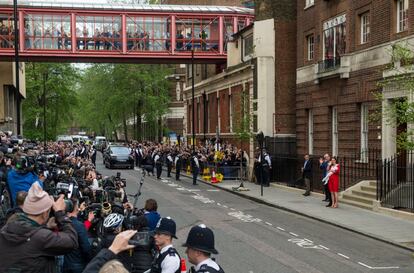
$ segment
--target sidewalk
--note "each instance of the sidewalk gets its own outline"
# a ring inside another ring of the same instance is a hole
[[[414,221],[405,220],[344,204],[339,203],[339,208],[335,209],[325,207],[326,203],[321,200],[325,197],[320,194],[312,194],[308,198],[302,195],[303,191],[298,191],[293,188],[277,185],[272,185],[269,187],[265,187],[263,197],[261,197],[260,186],[249,182],[244,182],[244,186],[250,190],[248,191],[236,192],[231,189],[234,187],[238,187],[240,183],[239,181],[226,180],[217,184],[212,184],[199,179],[199,181],[254,201],[297,214],[320,221],[378,240],[409,250],[414,250]],[[181,176],[189,177],[185,174]]]

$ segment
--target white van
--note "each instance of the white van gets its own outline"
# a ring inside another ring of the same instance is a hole
[[[106,147],[106,138],[103,136],[99,136],[95,137],[95,139],[94,144],[97,150],[103,151]]]

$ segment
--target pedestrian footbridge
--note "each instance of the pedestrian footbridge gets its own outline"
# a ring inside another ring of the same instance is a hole
[[[82,62],[122,62],[145,63],[187,63],[191,61],[193,50],[195,62],[204,63],[222,63],[226,61],[227,42],[232,39],[232,35],[253,22],[255,12],[251,9],[236,7],[207,6],[152,5],[96,4],[91,1],[84,1],[84,4],[74,3],[56,3],[41,1],[27,1],[19,0],[17,12],[18,17],[18,34],[19,56],[22,61],[59,61]],[[15,55],[14,14],[11,0],[0,0],[0,60],[13,60]]]

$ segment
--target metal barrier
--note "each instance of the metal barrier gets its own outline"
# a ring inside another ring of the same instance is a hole
[[[200,162],[200,170],[199,175],[203,174],[205,168],[208,168],[210,171],[210,175],[212,170],[213,170],[218,174],[222,174],[223,176],[223,180],[236,180],[247,179],[248,169],[246,165],[245,167],[245,163],[242,167],[239,165],[225,165],[218,163],[212,163],[208,162],[207,164]],[[192,173],[190,160],[184,160],[182,164],[181,173],[189,171]]]
[[[370,179],[375,180],[377,176],[377,161],[381,156],[381,151],[376,149],[373,149],[350,156],[346,156],[336,157],[340,166],[340,190],[345,190],[361,181]],[[278,156],[272,157],[271,181],[287,183],[288,185],[303,188],[303,185],[301,169],[303,167],[304,161],[303,156],[296,156]],[[323,184],[321,181],[323,177],[323,171],[319,165],[319,156],[311,156],[312,172],[311,182],[313,191],[323,191]]]
[[[389,207],[389,208],[406,210],[414,213],[414,151],[405,151],[395,155],[388,159],[377,161],[377,200],[381,202],[382,206]]]

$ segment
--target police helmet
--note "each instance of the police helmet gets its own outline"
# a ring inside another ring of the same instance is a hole
[[[214,234],[212,230],[205,225],[204,224],[200,224],[191,228],[186,241],[183,245],[183,247],[187,247],[201,251],[214,254],[218,254],[218,251],[215,249],[214,244]]]
[[[105,219],[103,224],[104,228],[108,229],[112,229],[114,230],[120,227],[122,224],[124,220],[124,216],[120,214],[116,213],[110,213]]]
[[[155,233],[157,233],[169,235],[177,239],[176,234],[176,222],[169,217],[165,217],[167,218],[161,218],[158,222],[155,229]]]

